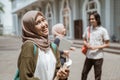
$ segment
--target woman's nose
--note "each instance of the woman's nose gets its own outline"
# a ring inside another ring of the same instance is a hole
[[[43,21],[42,26],[42,28],[45,28],[45,23]]]

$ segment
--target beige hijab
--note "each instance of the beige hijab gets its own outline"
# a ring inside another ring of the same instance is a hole
[[[44,17],[42,13],[39,11],[29,11],[23,16],[22,21],[22,36],[23,42],[25,42],[29,40],[34,42],[39,48],[45,51],[50,48],[50,41],[48,40],[48,36],[45,37],[41,35],[38,35],[35,30],[35,20],[38,14]]]
[[[52,33],[54,36],[55,37],[63,37],[65,35],[62,34],[64,29],[65,29],[63,24],[61,23],[59,23],[55,25],[52,27]]]

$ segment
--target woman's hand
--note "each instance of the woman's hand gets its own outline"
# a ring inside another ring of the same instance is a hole
[[[70,50],[75,51],[76,48],[74,47],[70,47]]]
[[[58,70],[56,78],[59,79],[64,79],[68,78],[69,74],[69,69],[66,67],[62,67]]]
[[[69,51],[68,50],[64,50],[63,52],[64,54],[62,55],[65,55],[68,59],[69,57]]]

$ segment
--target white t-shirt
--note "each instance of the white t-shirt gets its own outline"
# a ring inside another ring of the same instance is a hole
[[[109,40],[109,36],[107,30],[101,26],[97,27],[93,29],[92,25],[90,28],[90,36],[89,44],[92,46],[98,46],[103,45],[105,40]],[[87,55],[86,53],[87,58],[94,59],[98,59],[103,58],[103,49],[89,50],[88,48]],[[83,35],[84,36],[82,37],[87,39],[88,37],[88,30],[89,28],[87,28]]]
[[[36,67],[35,71],[34,76],[39,78],[41,80],[53,80],[55,70],[56,64],[56,59],[54,55],[54,54],[50,48],[46,53],[43,51],[39,49],[38,50],[38,58]]]

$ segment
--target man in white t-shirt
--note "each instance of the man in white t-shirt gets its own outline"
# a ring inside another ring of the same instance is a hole
[[[91,13],[89,17],[90,27],[87,27],[87,28],[83,35],[84,44],[88,47],[88,50],[86,54],[86,58],[83,68],[81,80],[87,80],[87,76],[92,67],[93,66],[94,66],[95,78],[95,80],[101,80],[102,69],[103,59],[103,54],[104,56],[103,52],[103,48],[108,47],[109,45],[109,36],[107,30],[103,27],[101,26],[100,15],[97,13]],[[90,29],[90,37],[88,37],[88,29]]]

